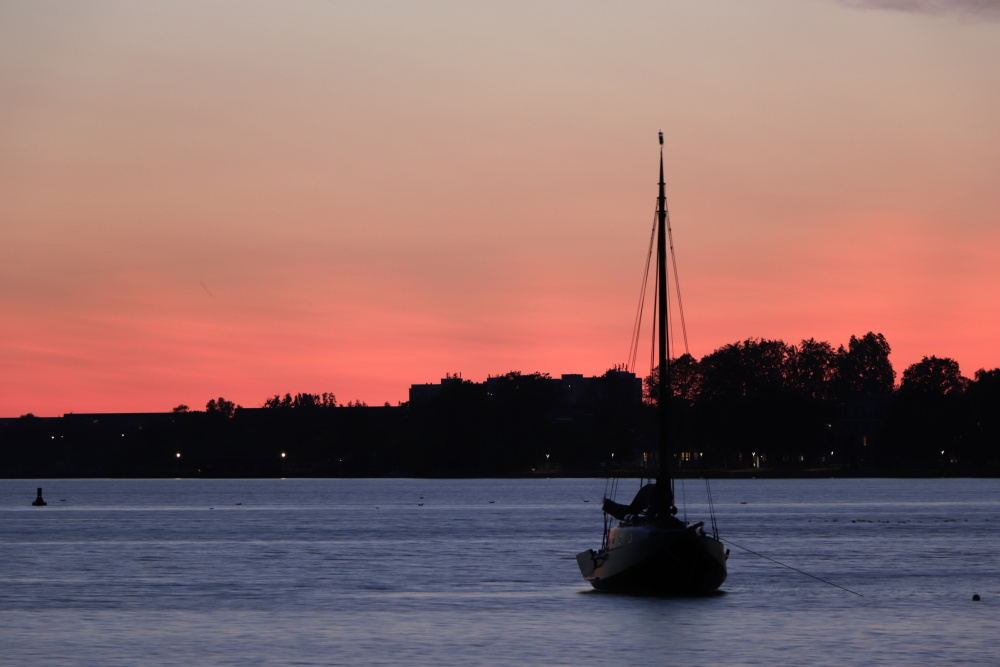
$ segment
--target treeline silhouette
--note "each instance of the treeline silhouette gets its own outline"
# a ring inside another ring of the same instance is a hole
[[[647,467],[658,436],[656,413],[658,369],[642,381],[618,367],[595,379],[513,371],[477,384],[453,375],[412,395],[409,403],[371,407],[356,401],[340,405],[332,393],[274,395],[257,408],[244,408],[221,397],[210,400],[201,412],[181,405],[166,413],[81,415],[0,420],[1,477],[130,476],[466,476],[631,474]],[[963,377],[955,360],[930,356],[904,370],[897,385],[885,336],[870,332],[838,347],[811,338],[791,346],[779,340],[750,339],[721,347],[699,360],[684,354],[669,367],[670,435],[675,451],[675,468],[681,475],[940,474],[994,474],[1000,467],[1000,369],[977,371],[972,379]]]
[[[752,339],[724,346],[698,361],[685,354],[671,364],[669,383],[677,440],[698,453],[704,468],[727,469],[745,467],[791,471],[830,467],[838,470],[894,473],[906,471],[977,472],[1000,465],[1000,370],[978,370],[972,380],[961,375],[957,361],[929,356],[905,369],[899,383],[889,358],[890,346],[883,335],[870,332],[836,349],[826,342],[809,339],[793,346],[778,340]],[[646,381],[647,391],[655,401],[656,371]]]

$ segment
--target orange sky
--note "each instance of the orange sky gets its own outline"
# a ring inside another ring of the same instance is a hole
[[[250,408],[276,393],[326,392],[375,404],[405,400],[410,384],[436,381],[450,371],[476,381],[511,370],[597,374],[624,360],[655,203],[658,129],[665,131],[668,191],[693,355],[750,337],[827,340],[837,346],[871,330],[887,335],[897,373],[926,355],[954,357],[966,375],[1000,365],[1000,187],[1000,12],[971,1],[729,0],[641,2],[348,2],[14,1],[0,5],[0,416],[168,410],[182,403],[198,409],[218,395]]]

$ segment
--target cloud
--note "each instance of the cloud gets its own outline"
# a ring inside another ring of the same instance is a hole
[[[1000,20],[1000,3],[995,0],[837,0],[838,3],[849,8],[886,10],[937,16],[958,16],[990,20]]]

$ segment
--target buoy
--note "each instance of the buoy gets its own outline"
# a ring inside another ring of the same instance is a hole
[[[45,506],[48,504],[44,500],[42,496],[42,488],[37,488],[37,497],[32,503],[33,506]]]
[[[980,595],[976,594],[974,594],[972,598],[973,601],[979,601],[981,600]]]

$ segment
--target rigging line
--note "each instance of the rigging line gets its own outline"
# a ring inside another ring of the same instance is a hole
[[[672,234],[672,227],[670,221],[667,200],[664,192],[663,203],[663,214],[665,230],[669,249],[669,257],[674,279],[674,291],[676,292],[680,322],[685,351],[686,354],[690,354],[683,305],[681,295],[679,279],[679,274]],[[661,181],[663,181],[662,158],[662,144],[661,147]]]
[[[656,215],[653,221],[647,253],[647,259],[644,268],[643,276],[640,293],[640,298],[632,340],[632,350],[630,355],[632,367],[630,368],[630,372],[634,372],[639,348],[640,344],[642,317],[645,311],[645,299],[648,288],[649,280],[649,274],[652,261],[656,229]]]
[[[714,501],[711,490],[709,478],[705,478],[706,491],[708,502],[713,533],[713,534],[718,539],[718,531],[715,512],[714,509]]]
[[[645,299],[649,278],[649,272],[654,244],[656,225],[655,215],[647,255],[647,260],[645,264],[641,286],[639,299],[630,344],[630,348],[627,363],[627,368],[630,372],[634,372],[639,348],[639,341],[641,333],[642,318],[645,308]]]
[[[668,340],[667,349],[667,363],[669,368],[675,347],[675,335],[674,330],[675,326],[674,319],[671,314],[674,310],[673,305],[673,297],[672,295],[673,289],[670,282],[671,278],[668,272],[666,285],[667,331]],[[667,379],[669,388],[671,376],[668,374]],[[663,261],[668,261],[665,257]]]
[[[721,541],[741,549],[747,552],[765,559],[783,567],[790,569],[804,575],[812,578],[829,585],[860,597],[865,597],[859,593],[799,569],[781,562],[775,559],[735,543],[728,539],[718,538]]]
[[[648,366],[651,375],[653,369],[657,367],[656,359],[657,345],[657,332],[659,317],[659,289],[658,280],[654,286],[652,322],[653,323],[650,329],[651,337],[649,352],[649,361]]]
[[[656,324],[651,329],[651,340],[648,367],[652,372],[652,369],[657,367],[656,358]],[[658,316],[658,298],[654,294],[654,300],[653,313],[654,321]]]
[[[683,520],[686,525],[688,522],[687,510],[686,493],[686,487],[685,482],[683,478],[680,479],[681,489],[681,495],[683,510]]]
[[[666,228],[668,240],[671,264],[674,276],[674,282],[678,306],[678,311],[684,344],[685,349],[685,353],[690,354],[689,349],[687,332],[679,280],[679,275],[672,235],[672,229],[669,217],[669,213],[665,211],[666,215]]]
[[[615,476],[611,478],[611,486],[610,495],[605,496],[612,500],[616,500],[618,488],[619,478]]]

